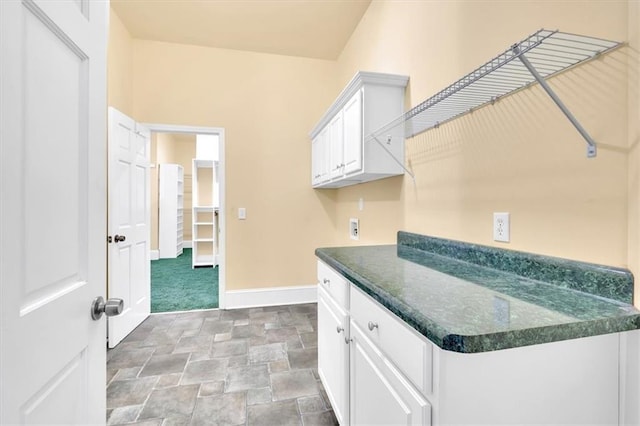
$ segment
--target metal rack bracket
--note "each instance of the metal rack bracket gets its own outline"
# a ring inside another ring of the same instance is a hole
[[[514,45],[513,50],[520,60],[550,97],[583,137],[586,141],[588,145],[587,148],[587,157],[591,158],[596,156],[597,150],[595,142],[589,134],[551,88],[544,78],[540,75],[536,69],[523,54],[520,53],[520,49],[518,45]]]
[[[401,161],[397,159],[393,153],[379,140],[377,136],[374,136],[374,140],[378,143],[383,150],[386,151],[389,156],[398,164],[402,167],[404,171],[408,174],[415,180],[415,176],[414,175]]]
[[[492,104],[501,98],[538,82],[587,142],[587,157],[596,156],[596,145],[593,139],[554,92],[546,80],[563,71],[608,52],[623,44],[619,42],[586,36],[541,29],[508,49],[457,81],[366,137],[365,141],[375,141],[381,145],[379,138],[403,124],[405,138],[410,138],[488,104]]]

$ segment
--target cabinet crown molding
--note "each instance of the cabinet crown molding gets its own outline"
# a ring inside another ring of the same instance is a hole
[[[315,138],[318,134],[343,107],[352,96],[365,85],[376,85],[393,86],[405,88],[409,82],[409,77],[404,75],[400,75],[383,73],[359,71],[354,76],[319,121],[309,134],[311,139]]]

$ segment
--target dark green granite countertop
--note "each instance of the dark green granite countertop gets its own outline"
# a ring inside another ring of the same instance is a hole
[[[438,346],[445,350],[467,353],[483,352],[631,330],[640,328],[640,311],[628,303],[534,279],[511,272],[420,249],[420,245],[406,243],[406,238],[399,238],[399,245],[322,248],[315,250],[318,257]],[[596,267],[596,279],[606,281],[611,273],[614,280],[630,280],[633,290],[633,279],[629,271],[576,262],[578,269]],[[504,250],[487,248],[499,252]],[[434,239],[440,243],[446,240]]]

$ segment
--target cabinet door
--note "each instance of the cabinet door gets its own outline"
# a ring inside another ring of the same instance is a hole
[[[330,149],[328,135],[328,128],[324,128],[312,141],[312,185],[319,184],[328,180],[329,179],[330,155]]]
[[[349,346],[345,336],[348,336],[348,317],[330,298],[323,289],[319,287],[318,310],[318,372],[331,403],[335,414],[340,424],[345,425],[349,423],[348,405],[349,363]]]
[[[344,173],[346,174],[361,170],[363,159],[363,137],[362,100],[362,89],[353,96],[345,106],[343,110],[344,131],[343,144],[343,155]]]
[[[331,121],[329,124],[329,130],[328,137],[330,141],[330,159],[330,174],[332,178],[344,175],[343,135],[343,115],[341,110]]]
[[[214,160],[192,159],[192,268],[200,266],[213,266],[217,265],[217,232],[215,228],[214,187],[216,176],[215,171],[216,163]]]
[[[323,148],[322,144],[323,140],[321,133],[313,139],[312,144],[312,185],[315,185],[321,182],[321,171],[324,160],[323,158]]]
[[[329,137],[329,129],[324,129],[321,133],[322,138],[321,141],[321,163],[320,172],[321,176],[320,178],[321,182],[327,182],[331,177],[331,149]]]
[[[410,384],[402,375],[365,336],[355,323],[351,322],[350,326],[352,342],[350,352],[350,403],[351,425],[431,425],[431,408],[429,404]]]

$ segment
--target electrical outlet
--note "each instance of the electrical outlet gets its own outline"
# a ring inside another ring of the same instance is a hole
[[[494,241],[505,242],[510,242],[510,214],[507,212],[499,212],[493,214],[493,237]]]
[[[356,218],[350,218],[349,223],[349,230],[350,238],[353,240],[359,240],[360,233],[359,230],[359,220]]]

